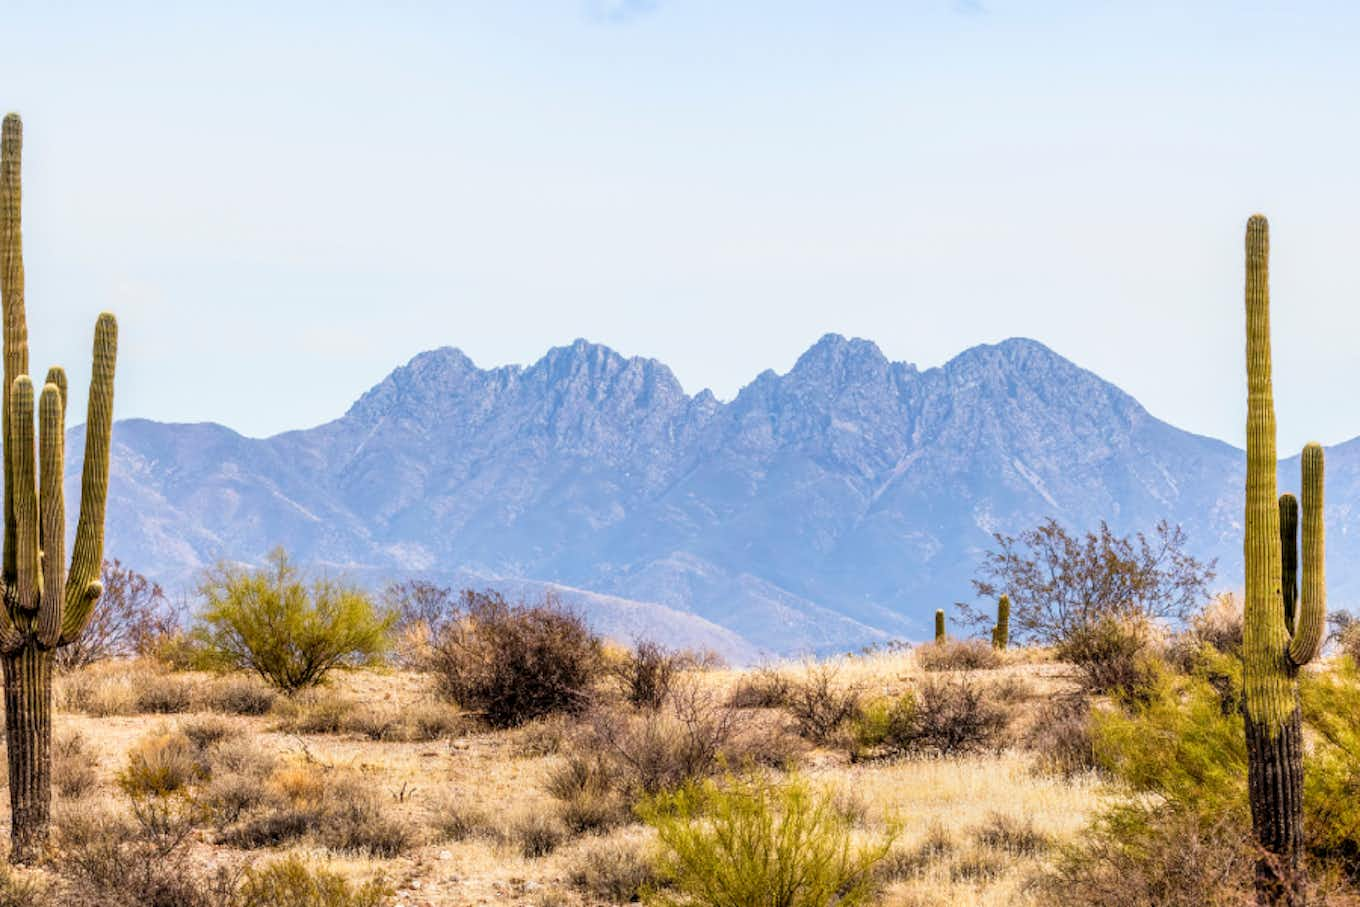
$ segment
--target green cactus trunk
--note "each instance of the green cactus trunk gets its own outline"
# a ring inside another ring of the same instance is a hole
[[[85,631],[103,587],[99,580],[103,557],[104,516],[107,493],[117,329],[113,315],[101,314],[96,322],[79,515],[69,572],[65,562],[64,443],[67,381],[61,368],[51,368],[37,397],[29,372],[21,230],[21,171],[22,126],[17,114],[4,117],[0,146],[0,299],[3,303],[3,444],[5,528],[0,616],[0,659],[4,665],[6,738],[11,810],[11,862],[32,863],[41,857],[47,842],[50,818],[52,651],[73,641]]]
[[[1007,595],[1001,595],[998,601],[997,621],[992,634],[992,642],[994,647],[999,650],[1004,650],[1008,647],[1009,635],[1010,602]]]
[[[945,613],[942,609],[938,609],[935,613],[935,640],[936,644],[943,644],[947,638],[945,623]]]
[[[1248,402],[1244,556],[1246,598],[1244,620],[1245,733],[1248,753],[1249,795],[1255,836],[1264,853],[1256,872],[1258,899],[1267,904],[1301,904],[1306,896],[1305,874],[1300,860],[1302,848],[1302,738],[1297,683],[1297,670],[1319,654],[1325,617],[1323,494],[1323,450],[1316,444],[1306,445],[1302,457],[1302,501],[1276,497],[1277,451],[1271,368],[1268,273],[1269,229],[1265,218],[1255,214],[1248,223],[1246,239],[1246,301]],[[1301,558],[1295,548],[1295,526],[1302,529]],[[1295,599],[1296,574],[1303,580]]]

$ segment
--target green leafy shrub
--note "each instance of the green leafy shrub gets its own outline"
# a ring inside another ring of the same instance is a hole
[[[313,868],[299,858],[294,856],[273,862],[262,868],[252,868],[246,872],[236,899],[236,907],[277,907],[282,904],[291,907],[381,907],[392,893],[392,889],[381,881],[375,880],[355,888],[344,878],[323,868]]]
[[[875,891],[875,867],[887,854],[897,833],[894,828],[872,841],[857,846],[852,839],[852,828],[828,795],[795,776],[778,784],[751,774],[719,784],[709,781],[651,799],[639,809],[644,819],[656,829],[661,850],[657,868],[657,879],[670,887],[649,889],[648,903],[673,905],[718,904],[734,907],[847,907],[868,903]]]
[[[549,599],[538,605],[509,604],[498,594],[465,592],[458,621],[450,621],[431,643],[428,668],[434,673],[439,690],[450,700],[497,728],[515,727],[547,714],[580,712],[589,704],[591,687],[602,671],[601,640],[589,630],[583,618]]]
[[[221,564],[200,587],[207,603],[195,632],[212,660],[225,667],[252,671],[283,692],[291,693],[320,683],[329,671],[341,665],[363,663],[385,652],[394,615],[379,613],[366,593],[325,579],[305,584],[281,548],[270,554],[268,568],[251,572]]]
[[[1349,657],[1343,657],[1332,671],[1319,675],[1305,675],[1300,689],[1305,719],[1312,730],[1314,746],[1305,771],[1305,830],[1310,848],[1317,854],[1340,864],[1352,878],[1360,877],[1360,763],[1355,756],[1360,750],[1360,674]]]

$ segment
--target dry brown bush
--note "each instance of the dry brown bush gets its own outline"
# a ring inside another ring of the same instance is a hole
[[[510,604],[496,593],[465,593],[458,620],[449,622],[431,642],[428,669],[434,674],[438,688],[446,698],[496,728],[516,727],[538,717],[555,713],[577,714],[588,707],[593,684],[602,670],[602,641],[589,630],[583,618],[550,599],[536,605]]]
[[[1067,778],[1096,769],[1096,763],[1091,725],[1090,702],[1085,696],[1069,696],[1051,700],[1040,709],[1023,741],[1025,748],[1037,754],[1036,766],[1040,772]]]
[[[803,677],[789,682],[785,707],[794,719],[799,735],[812,742],[823,745],[838,742],[847,726],[861,715],[863,691],[861,685],[840,683],[836,668],[828,663],[809,666]]]
[[[767,708],[782,708],[788,704],[791,682],[787,674],[776,668],[769,666],[760,666],[742,676],[732,690],[727,703],[729,707],[746,709]]]
[[[237,674],[226,674],[210,678],[199,686],[195,693],[194,702],[196,708],[211,711],[237,715],[262,715],[268,713],[278,699],[278,694],[261,680],[251,675]]]
[[[568,873],[568,881],[577,890],[589,897],[611,904],[624,904],[637,901],[643,888],[657,882],[655,871],[644,843],[636,840],[595,840],[586,842],[573,856]]]
[[[1002,665],[1002,657],[991,644],[982,640],[949,640],[922,645],[913,650],[918,663],[925,671],[959,671],[988,670],[998,668]]]
[[[696,666],[698,660],[690,653],[673,650],[649,640],[643,640],[636,643],[632,650],[608,665],[607,671],[619,685],[626,700],[634,707],[660,709],[670,694],[671,688],[682,672]]]
[[[327,734],[340,733],[345,727],[346,720],[357,706],[356,702],[327,689],[311,689],[293,696],[281,698],[275,703],[272,713],[278,720],[278,729],[285,732],[301,734]]]
[[[73,799],[84,797],[96,788],[98,780],[94,756],[85,737],[78,732],[60,734],[53,740],[51,774],[52,785],[62,798]]]

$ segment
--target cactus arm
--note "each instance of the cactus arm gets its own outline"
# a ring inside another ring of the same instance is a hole
[[[1295,631],[1289,647],[1289,659],[1294,666],[1301,667],[1317,657],[1321,648],[1324,634],[1325,616],[1324,452],[1322,446],[1310,442],[1303,450],[1301,461],[1302,481],[1302,585]]]
[[[45,379],[44,388],[48,385],[55,385],[59,392],[59,398],[63,413],[63,421],[64,419],[64,412],[67,400],[68,384],[67,376],[64,369],[59,366],[53,366],[49,370]]]
[[[34,455],[34,406],[33,385],[28,377],[21,375],[15,381],[10,391],[10,406],[12,418],[9,445],[12,449],[11,463],[14,480],[13,502],[17,533],[16,554],[16,590],[18,607],[21,613],[32,613],[38,609],[41,594],[39,522],[38,501]]]
[[[64,421],[63,392],[57,383],[48,383],[42,391],[39,407],[40,493],[43,592],[37,623],[37,641],[42,648],[49,649],[55,646],[60,636],[65,590],[65,516],[63,483],[64,473]]]
[[[1284,493],[1279,496],[1279,513],[1281,546],[1282,592],[1285,622],[1287,631],[1292,635],[1295,625],[1295,616],[1298,594],[1297,574],[1298,562],[1298,502],[1294,494]]]
[[[26,320],[24,306],[24,272],[22,254],[21,211],[21,172],[22,122],[16,114],[8,114],[4,118],[0,134],[0,294],[3,311],[3,409],[0,428],[4,441],[4,513],[3,578],[6,583],[14,583],[17,570],[17,530],[13,484],[13,461],[9,440],[12,415],[9,394],[15,380],[28,372],[28,349]]]
[[[69,642],[77,638],[87,625],[102,589],[99,580],[103,557],[105,510],[107,498],[112,421],[113,391],[117,349],[117,324],[113,315],[106,312],[100,315],[96,325],[87,416],[80,508],[70,567],[65,588],[65,612],[62,618],[60,641]]]

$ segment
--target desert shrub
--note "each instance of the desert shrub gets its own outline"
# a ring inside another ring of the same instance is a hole
[[[501,843],[512,847],[526,859],[536,859],[548,855],[558,848],[567,838],[567,831],[555,816],[537,810],[525,809],[509,816],[497,835]]]
[[[1117,536],[1103,521],[1098,530],[1075,535],[1051,518],[1015,537],[994,533],[995,549],[984,553],[973,589],[988,604],[982,608],[959,604],[964,623],[990,631],[994,621],[993,605],[1004,592],[1011,602],[1009,633],[1013,642],[1051,645],[1063,643],[1075,631],[1106,620],[1183,623],[1199,608],[1215,575],[1215,562],[1201,562],[1188,553],[1185,531],[1162,520],[1150,535],[1140,532],[1130,536]]]
[[[1158,664],[1149,644],[1150,627],[1143,622],[1131,619],[1106,618],[1073,628],[1056,649],[1057,657],[1076,666],[1084,689],[1099,694],[1112,693],[1125,698],[1141,697],[1155,681]]]
[[[339,666],[366,662],[385,651],[393,615],[379,612],[364,591],[324,579],[305,584],[281,548],[270,554],[268,568],[250,572],[222,564],[209,574],[200,591],[207,602],[195,631],[209,656],[224,667],[251,671],[278,689],[289,694],[320,683],[329,671]]]
[[[1091,704],[1084,695],[1053,699],[1040,708],[1023,741],[1025,748],[1037,754],[1036,767],[1040,772],[1068,778],[1093,770],[1097,766],[1091,728]]]
[[[278,729],[289,733],[310,734],[326,734],[339,733],[344,730],[349,716],[358,705],[353,701],[327,690],[307,690],[293,697],[281,699],[276,702],[273,711],[278,721]]]
[[[671,790],[693,780],[710,776],[741,761],[740,752],[736,749],[737,731],[736,712],[719,704],[712,696],[694,685],[674,695],[664,709],[654,711],[631,712],[597,709],[573,744],[578,752],[597,754],[608,762],[614,786],[630,798]]]
[[[196,757],[195,749],[188,737],[178,732],[162,730],[153,732],[142,739],[129,751],[125,767],[116,774],[116,781],[122,792],[135,799],[145,797],[161,797],[183,791],[205,775],[203,767]]]
[[[90,752],[86,739],[77,731],[56,736],[52,745],[51,780],[53,786],[62,797],[70,799],[83,797],[95,789],[98,781],[94,754]]]
[[[1332,671],[1319,675],[1305,675],[1301,691],[1305,719],[1313,733],[1313,747],[1304,777],[1307,844],[1316,855],[1336,865],[1353,880],[1360,880],[1360,765],[1354,755],[1360,751],[1360,674],[1352,661],[1342,660]]]
[[[194,692],[194,684],[189,678],[170,673],[148,675],[136,691],[136,708],[139,713],[170,714],[185,712],[191,708]]]
[[[875,867],[875,877],[884,884],[908,879],[922,875],[932,866],[951,858],[957,848],[954,838],[947,828],[938,822],[932,822],[922,839],[913,846],[908,847],[895,845]]]
[[[696,659],[688,653],[678,652],[647,639],[636,643],[633,649],[609,666],[609,672],[619,684],[627,701],[635,707],[657,709],[664,703],[677,676],[685,670],[695,665]]]
[[[416,843],[416,835],[413,827],[389,813],[370,783],[356,777],[342,776],[327,780],[321,808],[322,815],[316,831],[319,842],[333,850],[387,859],[401,855]]]
[[[676,905],[700,903],[752,907],[821,907],[833,903],[847,907],[868,902],[875,889],[874,867],[890,850],[896,831],[858,846],[852,841],[852,828],[835,809],[830,797],[796,776],[777,784],[753,775],[717,784],[710,781],[651,799],[640,808],[644,819],[656,829],[661,849],[656,876],[672,888],[653,892],[656,902]]]
[[[1130,904],[1153,904],[1168,907],[1240,907],[1255,903],[1251,882],[1256,858],[1249,832],[1240,815],[1202,816],[1192,810],[1139,808],[1105,813],[1073,843],[1060,848],[1052,866],[1037,879],[1037,887],[1055,902],[1099,907],[1123,907]]]
[[[1126,707],[1096,710],[1091,715],[1094,754],[1100,767],[1136,792],[1153,794],[1174,806],[1206,816],[1240,815],[1246,804],[1247,758],[1240,714],[1224,709],[1218,691],[1201,677],[1162,676],[1144,701]]]
[[[0,866],[0,907],[54,907],[57,903],[55,889],[44,880],[34,875],[22,874],[8,865]]]
[[[573,856],[567,876],[569,884],[584,895],[606,903],[619,904],[631,903],[639,899],[644,889],[655,886],[657,880],[647,849],[642,843],[634,840],[598,840],[588,842]]]
[[[438,841],[462,841],[491,834],[493,828],[490,817],[486,810],[474,803],[470,803],[465,796],[450,796],[435,801],[429,808],[429,817],[427,823]]]
[[[562,750],[575,725],[567,715],[548,715],[528,722],[515,729],[510,738],[512,752],[519,758],[539,758],[557,754]]]
[[[250,676],[225,675],[212,678],[200,685],[195,693],[195,707],[211,711],[229,714],[254,716],[268,713],[278,698],[277,693],[258,679]]]
[[[158,665],[146,659],[118,659],[101,661],[56,677],[55,703],[60,709],[88,714],[95,717],[117,716],[138,714],[138,691],[163,672]]]
[[[1032,818],[1019,818],[1009,815],[995,812],[990,814],[984,824],[973,832],[974,839],[980,845],[990,850],[1002,852],[1012,857],[1032,857],[1042,854],[1052,846],[1052,841],[1048,836],[1036,829]]]
[[[834,742],[842,730],[859,716],[861,709],[862,689],[856,685],[845,685],[838,682],[836,668],[828,663],[810,666],[802,678],[790,681],[785,706],[793,718],[800,736],[815,743],[824,744]]]
[[[1197,614],[1190,619],[1190,632],[1199,643],[1207,643],[1222,653],[1230,655],[1240,655],[1243,643],[1243,603],[1234,593],[1226,592],[1217,595]]]
[[[241,735],[241,730],[233,724],[217,716],[208,715],[188,718],[180,721],[178,725],[179,732],[185,736],[196,753],[201,754],[223,742]]]
[[[778,669],[768,666],[761,666],[743,675],[734,687],[728,699],[728,705],[733,708],[782,708],[788,704],[791,684],[789,676]]]
[[[360,777],[345,772],[324,772],[302,765],[278,769],[268,778],[267,791],[255,805],[242,811],[241,820],[221,830],[217,839],[219,843],[246,849],[277,846],[305,838],[334,851],[384,859],[399,856],[416,843],[416,829],[391,814],[372,784]]]
[[[1002,657],[991,644],[982,640],[973,639],[957,641],[950,640],[922,645],[913,650],[918,663],[925,671],[963,671],[996,669],[1002,665]]]
[[[443,703],[421,703],[401,706],[379,704],[358,706],[343,716],[340,725],[342,730],[363,735],[372,740],[393,742],[437,740],[462,728],[462,715],[456,708]]]
[[[1007,723],[1007,713],[990,698],[987,689],[963,676],[952,679],[928,679],[916,690],[896,698],[873,703],[855,727],[856,755],[897,755],[921,753],[949,756],[996,748]]]
[[[631,815],[630,805],[625,798],[614,764],[601,754],[577,753],[570,754],[549,773],[544,789],[559,802],[558,815],[568,830],[575,834],[603,831],[626,822]]]
[[[160,640],[178,629],[178,620],[161,587],[116,560],[104,560],[101,570],[102,593],[86,629],[69,643],[53,651],[54,665],[60,671],[70,671],[109,658],[154,655]]]
[[[282,904],[291,907],[381,907],[392,893],[392,889],[379,879],[355,888],[344,878],[323,868],[313,868],[299,858],[292,856],[273,862],[262,868],[251,868],[244,876],[236,900],[236,907],[277,907]]]
[[[180,846],[184,837],[167,841],[157,838],[148,839],[143,830],[110,813],[86,808],[62,811],[54,817],[60,847],[62,872],[69,885],[62,903],[106,907],[235,907],[236,875],[226,867],[209,873],[188,859]]]
[[[589,630],[583,618],[550,600],[537,605],[511,605],[496,593],[465,593],[460,619],[447,625],[442,633],[431,642],[430,667],[441,693],[458,705],[480,716],[488,725],[498,728],[514,727],[546,714],[579,712],[587,706],[591,687],[601,668],[601,641]]]

